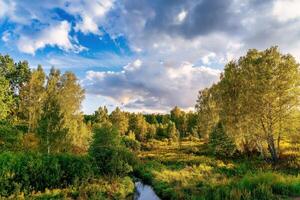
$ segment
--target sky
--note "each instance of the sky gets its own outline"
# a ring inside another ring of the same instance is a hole
[[[248,49],[255,48],[261,50],[277,44],[283,53],[291,53],[299,62],[300,54],[300,0],[143,0],[19,0],[0,0],[0,54],[10,54],[15,60],[27,60],[32,68],[36,68],[40,63],[46,71],[53,66],[63,71],[71,71],[75,73],[86,92],[86,97],[82,106],[83,113],[92,113],[100,106],[107,106],[110,111],[118,106],[127,111],[140,112],[168,112],[172,107],[177,106],[187,110],[193,109],[197,98],[198,91],[217,82],[224,67],[229,60],[236,60],[246,53]]]

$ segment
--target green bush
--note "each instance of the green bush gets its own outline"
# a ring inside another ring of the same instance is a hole
[[[59,155],[51,155],[27,153],[11,153],[7,152],[0,154],[0,196],[8,196],[19,191],[27,193],[33,191],[42,191],[48,188],[61,188],[93,177],[93,172],[91,160],[86,156],[76,156],[63,154]]]
[[[140,142],[127,136],[123,136],[125,137],[122,137],[122,142],[125,146],[126,147],[132,150],[133,151],[139,151],[141,149],[141,145]]]
[[[127,149],[121,145],[121,140],[118,132],[116,128],[110,127],[103,127],[93,130],[95,131],[94,135],[94,139],[92,143],[89,151],[91,156],[94,160],[98,169],[99,173],[103,175],[116,176],[126,176],[128,173],[133,171],[133,166],[136,162],[134,154]]]

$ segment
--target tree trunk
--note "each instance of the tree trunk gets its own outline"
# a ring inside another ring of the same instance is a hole
[[[269,135],[267,139],[268,145],[268,149],[271,155],[271,156],[273,163],[276,163],[278,161],[278,157],[275,145],[274,139],[272,135]]]

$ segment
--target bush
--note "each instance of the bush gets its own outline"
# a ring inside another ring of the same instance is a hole
[[[126,147],[132,150],[133,151],[139,151],[141,149],[141,145],[140,142],[127,136],[125,136],[122,138],[122,142],[125,146]]]
[[[19,191],[22,191],[28,193],[35,190],[42,191],[48,188],[61,188],[93,177],[92,163],[90,161],[89,157],[85,156],[76,156],[63,154],[59,155],[51,155],[27,153],[11,153],[8,152],[0,154],[0,196],[8,196]]]
[[[222,123],[219,122],[214,128],[210,134],[209,137],[209,145],[211,150],[214,155],[224,157],[232,156],[236,150],[235,145],[231,138],[227,135],[222,124]]]
[[[94,160],[98,169],[99,173],[103,175],[118,176],[125,176],[134,169],[132,167],[136,162],[134,154],[133,154],[123,146],[121,144],[121,140],[118,133],[117,129],[110,127],[103,127],[95,129],[94,138],[89,151],[91,156]]]

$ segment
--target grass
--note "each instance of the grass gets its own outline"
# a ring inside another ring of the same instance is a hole
[[[158,141],[153,141],[147,144],[147,151],[142,151],[139,156],[143,162],[135,174],[141,178],[146,182],[151,184],[160,197],[165,199],[244,199],[288,199],[293,197],[300,196],[300,184],[299,167],[298,158],[291,163],[283,162],[283,165],[273,166],[258,157],[252,158],[226,159],[215,158],[208,153],[205,142],[200,140],[187,140],[180,143],[174,143]],[[289,154],[294,153],[290,145],[285,144],[285,148]],[[283,157],[288,156],[283,153]]]
[[[61,189],[47,189],[43,192],[35,192],[33,191],[30,195],[26,195],[22,192],[16,193],[8,197],[4,198],[5,197],[0,197],[0,199],[13,199],[45,200],[56,199],[60,200],[77,199],[101,200],[110,199],[131,199],[134,192],[134,183],[130,177],[123,177],[125,178],[106,179],[104,178],[100,179],[96,179],[92,181],[88,182],[84,182],[79,185],[75,185],[65,188]]]

